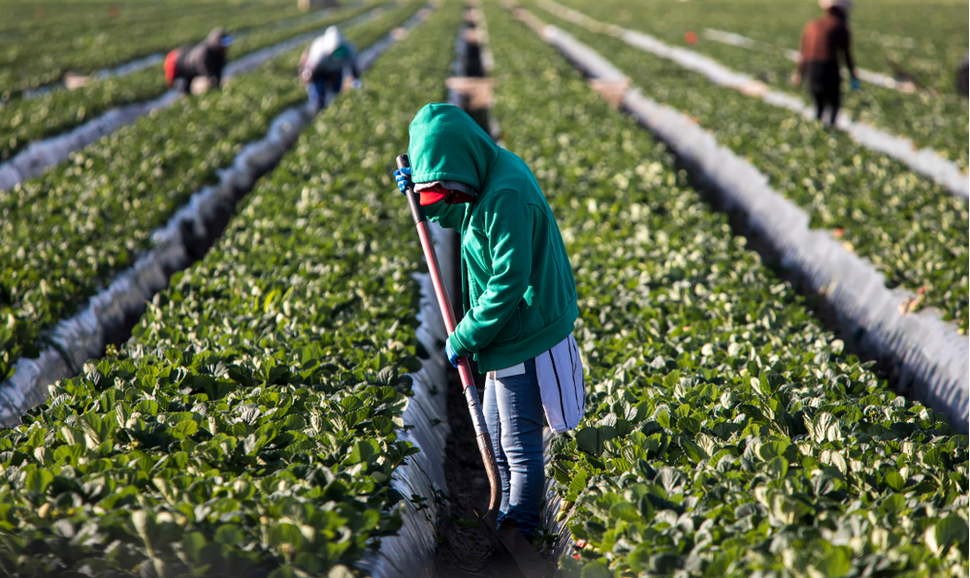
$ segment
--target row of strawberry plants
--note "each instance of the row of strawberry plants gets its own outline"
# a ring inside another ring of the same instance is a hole
[[[32,17],[38,5],[34,3],[6,3],[4,12],[17,27],[4,33],[0,39],[0,97],[6,99],[17,96],[23,91],[57,81],[68,71],[85,74],[154,53],[166,51],[182,44],[202,40],[213,26],[220,25],[232,30],[260,27],[269,22],[279,21],[299,14],[297,6],[288,0],[236,3],[219,0],[203,2],[182,2],[169,0],[165,2],[120,4],[117,18],[109,18],[108,5],[97,3],[63,3],[46,7],[38,20]]]
[[[665,60],[642,52],[611,36],[595,33],[552,16],[548,19],[609,58],[649,97],[683,111],[719,138],[720,143],[746,158],[770,179],[772,187],[809,211],[812,226],[836,231],[849,249],[873,262],[886,275],[889,286],[902,286],[922,295],[922,303],[940,308],[945,318],[954,320],[964,334],[967,329],[970,264],[970,237],[967,230],[970,214],[967,199],[952,195],[943,187],[913,173],[903,165],[854,143],[848,136],[729,89],[715,85],[699,74],[686,72]]]
[[[217,182],[219,169],[231,163],[234,156],[249,142],[265,134],[275,115],[306,98],[293,72],[299,55],[298,50],[281,56],[226,86],[223,91],[181,101],[166,110],[158,111],[76,153],[68,166],[58,168],[0,194],[0,319],[0,380],[9,376],[19,356],[36,356],[37,339],[45,328],[70,314],[152,244],[150,233],[165,222],[198,188]],[[416,12],[421,5],[414,0],[346,32],[349,38],[365,48]]]
[[[879,3],[858,6],[848,13],[854,59],[858,66],[893,77],[896,71],[892,64],[898,64],[905,72],[912,73],[921,84],[941,92],[954,92],[954,70],[966,53],[966,45],[970,37],[967,13],[957,4],[946,2],[935,2],[909,5],[896,4],[890,10],[880,9]],[[687,44],[686,33],[693,32],[692,47],[704,51],[715,46],[709,46],[704,33],[706,28],[735,33],[776,48],[776,55],[787,58],[783,50],[798,50],[802,28],[808,21],[824,16],[817,4],[786,0],[759,5],[757,10],[737,10],[737,4],[729,1],[707,2],[705,6],[692,5],[678,6],[651,0],[634,5],[627,3],[612,3],[614,10],[609,15],[625,20],[642,17],[633,11],[634,6],[652,14],[651,31],[666,41],[682,45]],[[776,79],[784,82],[793,70],[791,61],[778,66]],[[735,60],[743,67],[743,58]]]
[[[967,14],[954,5],[910,8],[923,14],[909,32],[925,45],[926,54],[908,60],[914,63],[932,65],[933,74],[923,68],[918,76],[937,88],[938,94],[932,95],[922,92],[910,94],[865,83],[860,91],[848,91],[847,82],[843,83],[843,109],[853,118],[912,139],[917,147],[933,149],[965,170],[968,166],[968,123],[970,119],[966,100],[955,92],[954,83],[956,67],[967,51]],[[645,10],[640,2],[617,0],[603,3],[586,0],[565,0],[565,4],[602,21],[653,34],[670,44],[698,51],[734,69],[752,75],[775,89],[793,92],[810,101],[804,88],[792,88],[788,81],[795,67],[783,50],[769,51],[753,50],[704,39],[702,35],[704,28],[724,29],[760,38],[781,36],[788,40],[783,44],[797,50],[802,25],[822,13],[805,3],[808,14],[803,18],[774,18],[780,13],[791,14],[792,3],[779,3],[753,18],[750,11],[739,12],[731,5],[737,16],[728,17],[725,10],[712,10],[708,4],[681,4],[657,11]],[[884,51],[877,45],[856,42],[855,53],[857,65],[882,71],[891,76],[891,70],[885,70]],[[897,10],[858,10],[860,22],[850,21],[854,37],[865,37],[864,30],[879,30],[878,26],[886,24],[876,13],[892,13]],[[950,15],[950,22],[940,27],[939,16],[935,26],[928,23],[926,15],[935,12]],[[686,46],[683,35],[689,30],[699,37],[695,44]],[[619,18],[621,12],[630,17]]]
[[[796,292],[773,274],[687,182],[664,147],[588,88],[573,68],[504,10],[486,4],[496,75],[494,112],[508,146],[531,165],[558,218],[576,275],[580,312],[576,333],[587,369],[587,416],[576,431],[553,440],[551,468],[571,537],[586,544],[576,560],[563,556],[566,572],[589,578],[654,575],[725,576],[965,575],[967,560],[967,437],[955,435],[938,414],[892,394],[869,366],[842,352],[842,344],[820,326]]]
[[[13,100],[0,107],[0,123],[6,128],[0,147],[0,162],[10,159],[33,142],[62,133],[99,116],[113,108],[158,97],[167,90],[160,66],[154,66],[125,76],[96,80],[87,86],[74,90],[55,90],[37,98]],[[365,11],[366,7],[338,12],[330,18],[290,29],[276,30],[269,24],[244,36],[229,50],[228,57],[235,59],[309,31],[344,21]],[[282,74],[296,75],[295,68]]]
[[[217,247],[157,297],[126,346],[87,368],[86,374],[57,384],[48,403],[27,413],[20,427],[0,433],[0,496],[0,569],[25,576],[82,571],[104,575],[178,576],[189,575],[349,576],[352,565],[381,536],[395,531],[402,523],[395,505],[402,497],[388,483],[395,470],[416,449],[396,437],[410,382],[403,374],[418,368],[416,336],[417,285],[410,276],[422,260],[407,210],[390,177],[394,156],[406,148],[407,125],[414,112],[438,91],[442,98],[452,54],[421,38],[453,36],[460,22],[459,3],[447,4],[377,63],[372,73],[382,80],[338,99],[307,130],[270,179],[255,189]]]

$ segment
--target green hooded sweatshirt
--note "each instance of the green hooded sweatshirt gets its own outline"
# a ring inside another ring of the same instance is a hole
[[[560,232],[552,212],[532,172],[522,159],[496,145],[469,115],[456,106],[444,104],[428,104],[417,113],[410,126],[409,156],[413,182],[456,181],[469,185],[478,191],[478,196],[472,203],[449,205],[441,201],[425,207],[429,219],[461,233],[462,282],[464,294],[464,317],[450,337],[449,342],[459,356],[473,354],[481,373],[517,365],[548,350],[571,334],[578,312],[574,277]]]

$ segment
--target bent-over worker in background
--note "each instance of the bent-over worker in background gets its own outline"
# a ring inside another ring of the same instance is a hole
[[[488,134],[462,109],[448,104],[426,104],[410,124],[408,153],[411,166],[394,173],[402,193],[411,179],[430,220],[460,232],[464,317],[446,341],[446,353],[453,366],[462,356],[472,356],[486,377],[483,409],[501,477],[502,493],[498,524],[514,522],[522,534],[530,541],[538,525],[544,481],[543,460],[543,413],[552,429],[562,432],[577,426],[585,409],[583,366],[572,332],[578,311],[574,277],[557,222],[530,168],[521,158],[495,144]]]
[[[841,80],[839,62],[839,52],[844,55],[845,62],[850,74],[852,90],[859,90],[859,84],[850,50],[850,34],[847,24],[848,12],[853,4],[848,0],[820,0],[819,4],[827,12],[824,17],[809,22],[804,28],[800,43],[800,55],[795,73],[792,77],[792,85],[800,85],[803,77],[807,77],[809,91],[814,99],[816,107],[816,118],[821,121],[826,104],[830,107],[830,124],[835,125],[841,98]]]
[[[330,26],[323,35],[317,37],[303,53],[299,65],[301,82],[307,85],[307,91],[310,103],[320,108],[327,104],[328,94],[331,99],[342,90],[345,76],[352,80],[354,88],[360,88],[360,74],[356,50],[353,44],[345,38],[336,26]]]
[[[191,91],[193,80],[197,77],[204,77],[208,82],[207,88],[220,88],[222,73],[226,63],[226,50],[232,43],[232,37],[227,34],[223,28],[217,27],[211,31],[204,41],[196,45],[189,45],[173,50],[167,55],[164,65],[166,82],[169,88],[173,87],[179,78],[183,81],[179,87],[182,93],[187,94]]]

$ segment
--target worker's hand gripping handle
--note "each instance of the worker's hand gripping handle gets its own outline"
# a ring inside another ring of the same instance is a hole
[[[419,195],[415,192],[413,183],[409,181],[405,194],[407,198],[414,222],[416,225],[427,220],[424,210],[419,201]],[[403,153],[396,158],[398,169],[406,168],[410,167],[408,155]]]

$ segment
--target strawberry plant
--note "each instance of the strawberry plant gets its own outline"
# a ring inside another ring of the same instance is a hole
[[[109,4],[63,2],[42,4],[7,2],[4,8],[5,23],[8,27],[0,41],[0,96],[4,100],[19,96],[22,91],[58,81],[69,70],[86,76],[97,69],[110,67],[157,52],[166,52],[180,45],[201,40],[215,26],[219,25],[231,30],[245,30],[299,15],[298,6],[287,0],[269,0],[265,2],[238,4],[221,0],[190,2],[179,0],[149,2],[112,2],[118,9],[117,18],[110,17]]]
[[[549,474],[555,478],[570,534],[587,546],[561,560],[567,575],[589,577],[677,576],[860,576],[864,575],[965,576],[967,564],[967,437],[955,434],[937,413],[893,394],[870,366],[845,353],[841,342],[821,328],[797,293],[768,269],[741,238],[733,236],[725,216],[713,212],[674,166],[670,155],[641,128],[590,90],[572,67],[509,14],[492,3],[486,4],[496,77],[494,112],[509,149],[521,153],[534,171],[560,223],[574,269],[581,313],[575,329],[587,369],[587,416],[577,430],[553,440]]]
[[[970,272],[970,238],[967,231],[970,214],[967,199],[951,195],[946,189],[908,170],[905,166],[855,143],[846,135],[711,82],[699,74],[684,71],[669,61],[644,53],[609,35],[597,34],[559,19],[552,21],[602,54],[609,54],[611,61],[651,98],[686,112],[727,147],[744,157],[769,178],[773,188],[808,210],[813,226],[833,230],[848,249],[872,261],[886,276],[889,287],[901,286],[924,295],[924,303],[939,308],[945,319],[952,319],[965,334],[968,326],[968,276]]]
[[[0,335],[0,378],[6,378],[20,354],[32,355],[34,342],[46,327],[69,315],[151,245],[150,233],[162,224],[202,186],[217,182],[219,168],[231,163],[235,155],[249,142],[265,134],[274,117],[287,108],[307,98],[294,72],[301,48],[281,56],[224,87],[222,91],[182,100],[106,137],[72,156],[74,161],[0,194],[0,311],[7,327]],[[421,5],[413,1],[346,32],[350,40],[367,47],[416,12]]]
[[[850,19],[856,65],[894,76],[888,61],[896,62],[935,91],[933,95],[923,92],[911,94],[867,84],[859,92],[849,91],[847,81],[843,82],[843,110],[856,119],[909,138],[920,148],[929,148],[966,170],[968,166],[967,146],[970,117],[965,99],[956,94],[954,83],[956,67],[966,54],[968,27],[967,14],[957,5],[940,3],[928,5],[882,7],[877,3],[860,7],[851,14]],[[601,21],[647,32],[673,45],[696,50],[736,70],[749,74],[779,90],[786,90],[810,100],[804,88],[791,88],[789,79],[795,65],[788,58],[785,50],[797,50],[802,27],[810,20],[822,16],[816,4],[796,2],[758,3],[757,8],[745,9],[732,2],[670,4],[620,0],[603,3],[584,0],[568,0],[565,4]],[[683,35],[689,30],[699,34],[706,28],[726,30],[771,43],[777,50],[751,50],[701,38],[695,45],[686,46]],[[901,49],[902,39],[910,39],[913,49]]]
[[[414,327],[418,292],[410,273],[421,266],[421,254],[406,207],[389,174],[395,154],[405,149],[409,119],[430,97],[442,98],[453,55],[421,39],[454,37],[460,22],[459,4],[450,2],[375,65],[374,78],[359,92],[342,95],[309,127],[278,169],[248,197],[218,246],[158,295],[125,347],[88,366],[84,375],[54,385],[50,401],[26,414],[20,427],[0,433],[0,572],[28,576],[85,572],[103,575],[183,576],[191,575],[348,576],[356,559],[401,525],[395,505],[403,498],[390,485],[391,475],[417,449],[397,438],[410,381],[403,373],[419,368]]]
[[[125,76],[96,80],[87,86],[74,90],[55,90],[32,99],[14,99],[0,107],[0,124],[5,128],[0,143],[0,162],[8,160],[34,141],[60,134],[101,115],[113,108],[158,97],[167,90],[160,66],[153,66]],[[270,23],[251,31],[239,39],[228,53],[229,59],[236,59],[303,33],[341,22],[366,11],[367,7],[341,11],[329,18],[296,28],[276,29]]]

